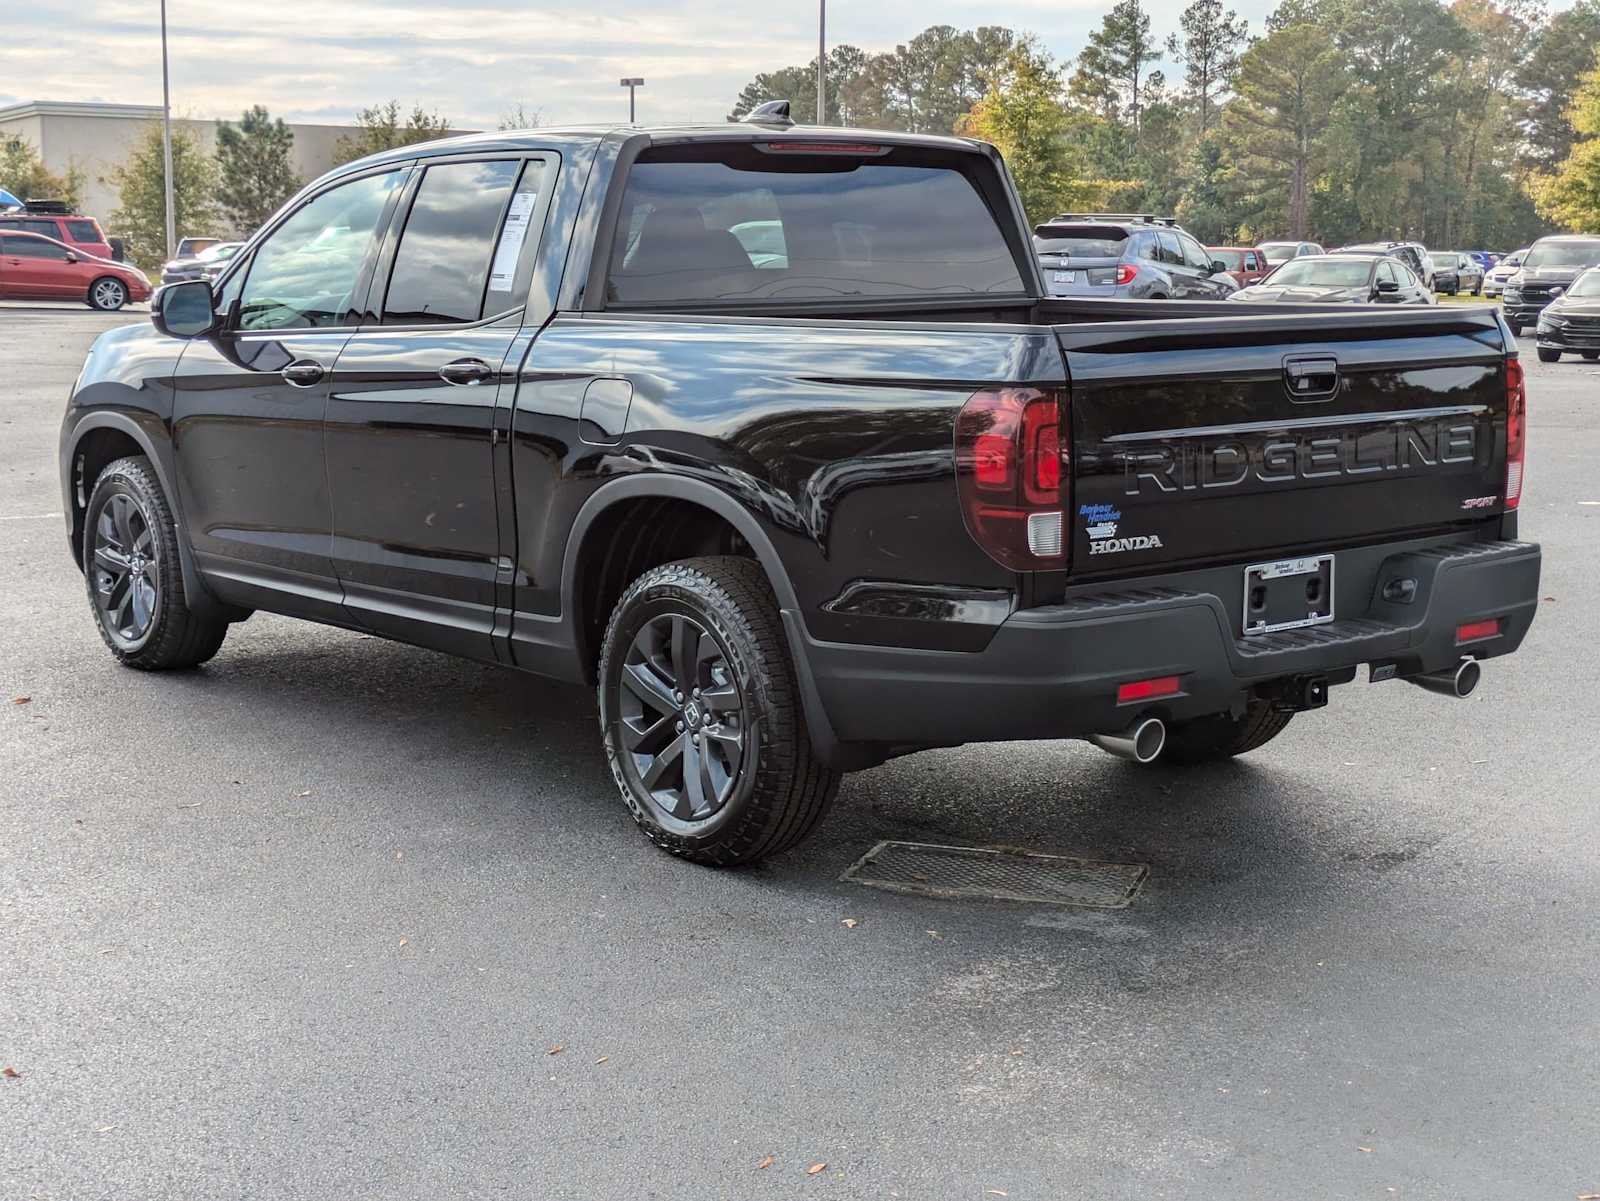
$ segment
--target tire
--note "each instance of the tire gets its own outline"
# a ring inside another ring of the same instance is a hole
[[[1540,347],[1536,349],[1538,358],[1541,362],[1548,363],[1554,363],[1559,361],[1562,352],[1558,350],[1553,350]]]
[[[1508,320],[1508,325],[1514,336],[1521,337],[1524,327],[1519,323]]]
[[[1281,733],[1295,714],[1263,700],[1250,700],[1243,716],[1235,719],[1226,713],[1168,725],[1166,743],[1156,764],[1192,765],[1223,760],[1258,748]]]
[[[599,706],[605,752],[618,788],[641,831],[661,849],[701,864],[722,867],[753,863],[797,845],[815,829],[834,800],[841,776],[818,761],[805,723],[796,677],[770,585],[758,563],[737,557],[704,557],[670,563],[646,572],[625,589],[609,618],[599,666]]]
[[[91,307],[101,311],[112,312],[120,309],[128,302],[128,287],[120,280],[110,276],[105,276],[97,279],[91,283],[85,300]]]
[[[212,658],[220,647],[227,632],[227,623],[195,616],[185,603],[176,530],[171,511],[147,457],[131,456],[111,462],[96,479],[85,515],[82,552],[87,593],[98,631],[115,658],[125,666],[148,671],[193,667]]]
[[[1583,351],[1582,354],[1583,359],[1587,361],[1595,361],[1600,358],[1600,351]]]

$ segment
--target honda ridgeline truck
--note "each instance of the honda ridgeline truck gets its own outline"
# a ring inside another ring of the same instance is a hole
[[[755,123],[679,129],[533,129],[406,146],[341,167],[304,189],[215,279],[163,288],[149,324],[108,331],[93,346],[65,413],[59,449],[68,537],[99,633],[118,661],[139,669],[189,668],[215,655],[230,626],[259,608],[597,687],[603,745],[623,801],[661,847],[711,865],[754,861],[793,845],[817,826],[844,773],[921,749],[995,740],[1084,738],[1131,760],[1190,764],[1256,749],[1360,672],[1464,695],[1486,660],[1517,649],[1537,607],[1540,549],[1516,538],[1524,452],[1524,380],[1507,327],[1491,309],[1049,300],[1014,187],[993,147],[962,139],[796,127],[770,108]]]

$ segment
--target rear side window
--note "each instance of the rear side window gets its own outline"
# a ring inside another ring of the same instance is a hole
[[[1080,257],[1116,258],[1121,256],[1128,236],[1126,231],[1115,227],[1044,225],[1035,230],[1034,245],[1040,254],[1055,254]]]
[[[98,242],[102,240],[99,229],[93,221],[87,220],[70,220],[65,222],[67,232],[71,240],[79,242]]]
[[[475,322],[483,315],[492,267],[504,268],[503,256],[497,253],[497,243],[523,163],[519,160],[445,163],[427,168],[407,218],[398,246],[383,311],[383,324],[426,324]],[[535,194],[519,201],[519,235],[525,230]],[[511,280],[500,270],[500,292],[509,296]],[[522,244],[518,235],[510,256],[512,273]]]
[[[606,301],[612,305],[791,301],[1021,293],[1025,290],[1019,267],[972,174],[983,160],[942,151],[864,147],[828,154],[808,152],[802,144],[737,144],[663,147],[643,153],[630,170],[609,263]]]

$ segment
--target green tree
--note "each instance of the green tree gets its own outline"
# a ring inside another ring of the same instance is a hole
[[[271,119],[264,107],[257,105],[243,113],[237,125],[224,121],[218,124],[216,155],[220,179],[218,201],[239,235],[248,236],[265,223],[300,188],[303,182],[292,166],[293,133],[281,118]]]
[[[538,128],[542,123],[542,110],[536,109],[530,110],[520,102],[500,116],[497,128],[502,131]]]
[[[337,165],[386,150],[440,138],[450,134],[450,122],[436,112],[425,111],[420,105],[414,105],[409,115],[402,119],[398,100],[391,100],[386,103],[361,110],[356,116],[356,131],[338,138],[334,150],[334,161]]]
[[[139,137],[127,159],[110,172],[109,181],[119,190],[119,207],[111,216],[112,227],[124,238],[128,257],[146,268],[157,266],[167,255],[165,227],[165,188],[162,129],[160,123],[149,123]],[[215,158],[202,150],[197,134],[183,125],[174,123],[171,134],[175,228],[177,237],[214,234],[222,217],[217,198],[221,176]]]
[[[0,185],[20,199],[63,199],[76,207],[81,198],[85,175],[75,166],[69,167],[65,175],[58,175],[46,168],[38,151],[30,142],[18,135],[0,140]]]
[[[1536,31],[1529,46],[1509,57],[1520,61],[1515,82],[1528,101],[1522,130],[1526,145],[1526,159],[1532,166],[1547,172],[1567,157],[1575,139],[1575,130],[1567,116],[1581,79],[1591,67],[1600,44],[1600,0],[1580,0],[1569,9],[1556,14]]]
[[[1014,46],[992,81],[988,91],[956,124],[957,132],[995,144],[1004,157],[1030,221],[1044,221],[1059,211],[1093,202],[1105,189],[1108,182],[1087,177],[1080,139],[1071,136],[1071,119],[1062,104],[1063,86],[1060,73],[1047,53],[1028,40]]]
[[[783,68],[777,71],[760,73],[742,88],[728,115],[728,121],[740,121],[760,104],[773,100],[789,100],[792,120],[799,124],[818,124],[816,106],[816,58],[808,64]],[[821,124],[863,124],[867,122],[847,120],[845,115],[868,57],[856,47],[842,43],[829,51],[827,58],[826,87],[827,112]]]
[[[1307,235],[1312,184],[1324,161],[1323,137],[1330,124],[1334,106],[1348,86],[1342,55],[1331,43],[1324,29],[1303,23],[1283,28],[1253,45],[1243,56],[1235,82],[1236,97],[1222,117],[1224,144],[1233,161],[1243,206],[1266,220],[1278,220],[1288,236],[1299,239]]]
[[[1600,58],[1596,58],[1594,68],[1581,78],[1573,103],[1566,115],[1577,138],[1568,155],[1553,174],[1538,181],[1534,190],[1539,211],[1548,218],[1573,231],[1592,231],[1600,227]]]
[[[1120,0],[1104,18],[1100,27],[1090,33],[1087,45],[1078,58],[1078,67],[1071,84],[1072,95],[1108,118],[1123,121],[1137,139],[1141,126],[1141,116],[1149,81],[1145,77],[1145,69],[1161,57],[1160,46],[1152,36],[1150,19],[1138,0]]]
[[[1235,71],[1248,38],[1248,23],[1231,10],[1224,10],[1221,0],[1195,0],[1181,14],[1179,31],[1168,36],[1167,49],[1173,60],[1184,67],[1184,84],[1189,99],[1196,106],[1199,136],[1203,137],[1208,130],[1219,93],[1225,91]]]

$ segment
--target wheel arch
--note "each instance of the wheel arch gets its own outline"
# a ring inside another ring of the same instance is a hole
[[[71,555],[81,571],[84,567],[82,553],[84,522],[88,501],[98,477],[110,463],[129,455],[141,455],[151,463],[174,518],[185,604],[197,614],[221,620],[240,620],[246,613],[216,600],[204,585],[187,538],[181,497],[169,468],[169,459],[158,453],[147,431],[125,413],[103,410],[86,415],[75,428],[64,465]]]
[[[773,590],[798,681],[807,725],[814,749],[825,762],[842,770],[867,765],[867,760],[837,739],[812,675],[798,598],[780,555],[759,519],[735,498],[704,480],[650,473],[626,477],[601,485],[580,508],[567,539],[562,568],[562,610],[567,616],[580,660],[591,674],[599,645],[587,641],[596,614],[590,610],[604,603],[605,585],[593,579],[594,566],[606,553],[595,542],[597,534],[604,543],[619,514],[618,506],[633,506],[645,501],[694,507],[722,523],[735,534],[761,568]],[[597,616],[603,626],[609,607]]]

